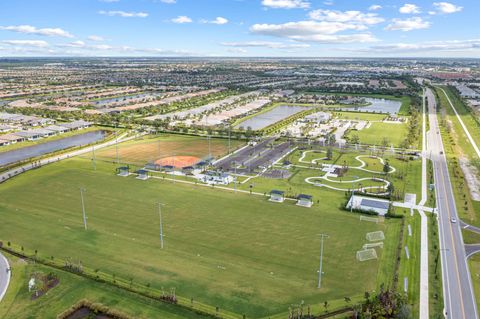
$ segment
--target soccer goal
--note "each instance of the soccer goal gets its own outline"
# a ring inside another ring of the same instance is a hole
[[[371,232],[366,234],[366,239],[371,242],[376,241],[383,241],[385,238],[383,231],[374,231],[376,232]]]
[[[378,247],[383,248],[383,242],[377,242],[375,243],[370,243],[364,244],[362,248],[365,249],[374,248]]]
[[[372,248],[368,249],[366,249],[358,251],[357,250],[356,256],[357,260],[362,262],[365,261],[379,258],[377,256],[376,250]]]
[[[379,219],[378,218],[363,216],[364,215],[360,215],[360,221],[365,221],[378,223],[379,221]]]

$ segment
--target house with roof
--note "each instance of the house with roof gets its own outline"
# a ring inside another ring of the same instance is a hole
[[[55,134],[61,134],[67,132],[69,129],[65,127],[57,125],[50,125],[43,128],[46,130],[52,131]]]
[[[76,120],[78,121],[74,121],[67,123],[62,123],[57,125],[59,125],[67,128],[70,130],[77,130],[87,128],[91,126],[92,126],[93,123],[82,120]]]
[[[42,128],[37,128],[30,131],[37,133],[42,137],[47,137],[55,135],[55,133],[53,131],[44,129]]]
[[[4,140],[0,139],[0,146],[3,146],[10,145],[10,141],[6,140]]]
[[[13,134],[24,138],[25,140],[34,141],[35,141],[42,138],[42,136],[40,133],[33,131],[21,131],[13,133]]]
[[[284,202],[285,198],[284,195],[284,191],[278,190],[273,190],[270,192],[270,196],[269,201],[276,202],[280,202],[278,203]]]
[[[297,201],[296,205],[309,208],[313,205],[313,198],[311,195],[303,194],[299,194],[297,197]]]
[[[10,142],[10,144],[15,144],[15,143],[24,141],[25,139],[24,137],[16,135],[16,134],[11,133],[9,134],[0,135],[0,139],[5,140]]]
[[[353,209],[364,212],[369,213],[374,213],[383,216],[387,214],[389,210],[390,206],[390,201],[385,199],[370,197],[356,195],[352,195],[346,207],[348,209]]]
[[[232,182],[233,182],[233,177],[227,173],[223,172],[212,171],[208,171],[202,175],[201,180],[203,182],[209,184],[214,184],[227,185]]]

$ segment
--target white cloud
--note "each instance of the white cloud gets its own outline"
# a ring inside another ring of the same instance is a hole
[[[176,18],[171,19],[171,22],[178,24],[191,23],[192,21],[192,19],[187,16],[179,16]]]
[[[289,9],[300,8],[306,9],[310,7],[310,2],[309,2],[302,0],[262,0],[262,5],[266,7],[273,8]]]
[[[297,43],[284,43],[280,42],[260,41],[251,41],[247,42],[226,42],[220,43],[224,46],[233,47],[264,47],[274,49],[290,49],[307,48],[311,46],[309,44]]]
[[[49,45],[46,41],[40,40],[2,40],[1,43],[18,46],[28,46],[41,48],[49,46]]]
[[[15,26],[0,26],[0,30],[5,30],[22,33],[29,34],[41,35],[46,36],[51,36],[66,37],[71,38],[74,36],[73,35],[66,31],[62,29],[58,28],[37,28],[33,26],[29,25],[17,25]]]
[[[413,4],[407,4],[409,3],[405,4],[401,7],[400,6],[399,12],[403,14],[417,14],[421,12],[419,7],[417,5]]]
[[[175,4],[176,2],[176,0],[160,0],[160,2],[168,4]]]
[[[399,31],[409,31],[419,29],[426,29],[430,27],[430,22],[426,21],[419,17],[411,17],[413,18],[403,19],[405,20],[399,19],[393,19],[391,23],[385,28],[386,30]]]
[[[365,33],[338,35],[336,33],[347,30],[365,30],[365,26],[356,24],[339,22],[318,21],[301,21],[297,22],[290,22],[283,24],[255,24],[249,30],[254,33],[287,38],[292,40],[308,42],[331,43],[373,42],[378,40],[370,33]]]
[[[434,2],[433,4],[436,9],[439,13],[445,14],[449,14],[461,11],[463,8],[464,7],[454,5],[454,4],[446,2]]]
[[[418,43],[402,43],[390,44],[373,46],[369,49],[376,51],[381,52],[410,52],[415,51],[419,52],[424,51],[459,51],[476,50],[480,49],[480,39],[471,39],[469,40],[461,40],[439,41],[434,41]]]
[[[248,52],[246,49],[240,48],[230,48],[226,50],[228,51],[227,52],[233,53],[236,54],[244,54]]]
[[[327,10],[320,9],[309,12],[309,17],[314,20],[320,21],[357,23],[360,24],[371,25],[380,23],[384,21],[384,19],[380,17],[375,13],[363,13],[359,11],[349,11]]]
[[[382,6],[380,5],[374,5],[376,4],[372,5],[367,9],[370,11],[374,11],[382,9]]]
[[[98,13],[102,15],[112,16],[127,17],[127,18],[134,17],[144,18],[148,17],[148,13],[142,12],[136,12],[116,11],[106,11],[102,10],[98,12]]]
[[[93,41],[99,42],[104,41],[104,38],[100,36],[96,35],[91,35],[87,37],[88,40]]]
[[[229,20],[223,17],[216,17],[215,19],[210,21],[208,20],[202,20],[199,22],[204,23],[205,23],[221,25],[227,24],[229,21]]]
[[[78,40],[80,41],[75,41],[65,44],[60,44],[56,46],[63,47],[68,47],[77,48],[81,48],[86,46],[85,42]]]

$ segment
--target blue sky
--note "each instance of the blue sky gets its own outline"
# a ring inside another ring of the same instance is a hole
[[[455,0],[451,2],[418,0],[396,1],[352,0],[137,0],[0,0],[0,56],[249,56],[350,57],[371,56],[480,57],[480,23],[477,16],[480,11],[480,0]]]

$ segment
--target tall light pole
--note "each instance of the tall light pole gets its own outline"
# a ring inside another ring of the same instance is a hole
[[[323,264],[323,246],[324,238],[328,238],[329,236],[325,234],[319,234],[320,238],[321,238],[320,253],[319,269],[318,274],[318,283],[317,288],[320,289],[321,287],[322,270]]]
[[[96,163],[95,150],[95,146],[92,146],[92,157],[93,167],[95,171],[96,169]]]
[[[211,161],[211,137],[209,134],[207,138],[208,140],[209,156],[209,161]]]
[[[118,145],[118,136],[117,127],[117,123],[115,123],[115,134],[116,144],[115,142],[116,146],[116,156],[117,164],[119,164],[119,160]]]
[[[229,138],[228,141],[228,154],[230,154],[231,150],[231,123],[229,126],[229,131],[228,135],[229,133],[228,138]]]
[[[87,229],[87,224],[85,208],[84,201],[83,192],[86,191],[85,189],[81,187],[80,190],[81,199],[82,209],[83,217],[84,227],[86,231]]]
[[[159,202],[156,204],[158,205],[159,223],[160,231],[160,235],[161,249],[165,248],[164,247],[163,232],[163,224],[162,215],[161,206],[164,205],[163,203]]]

